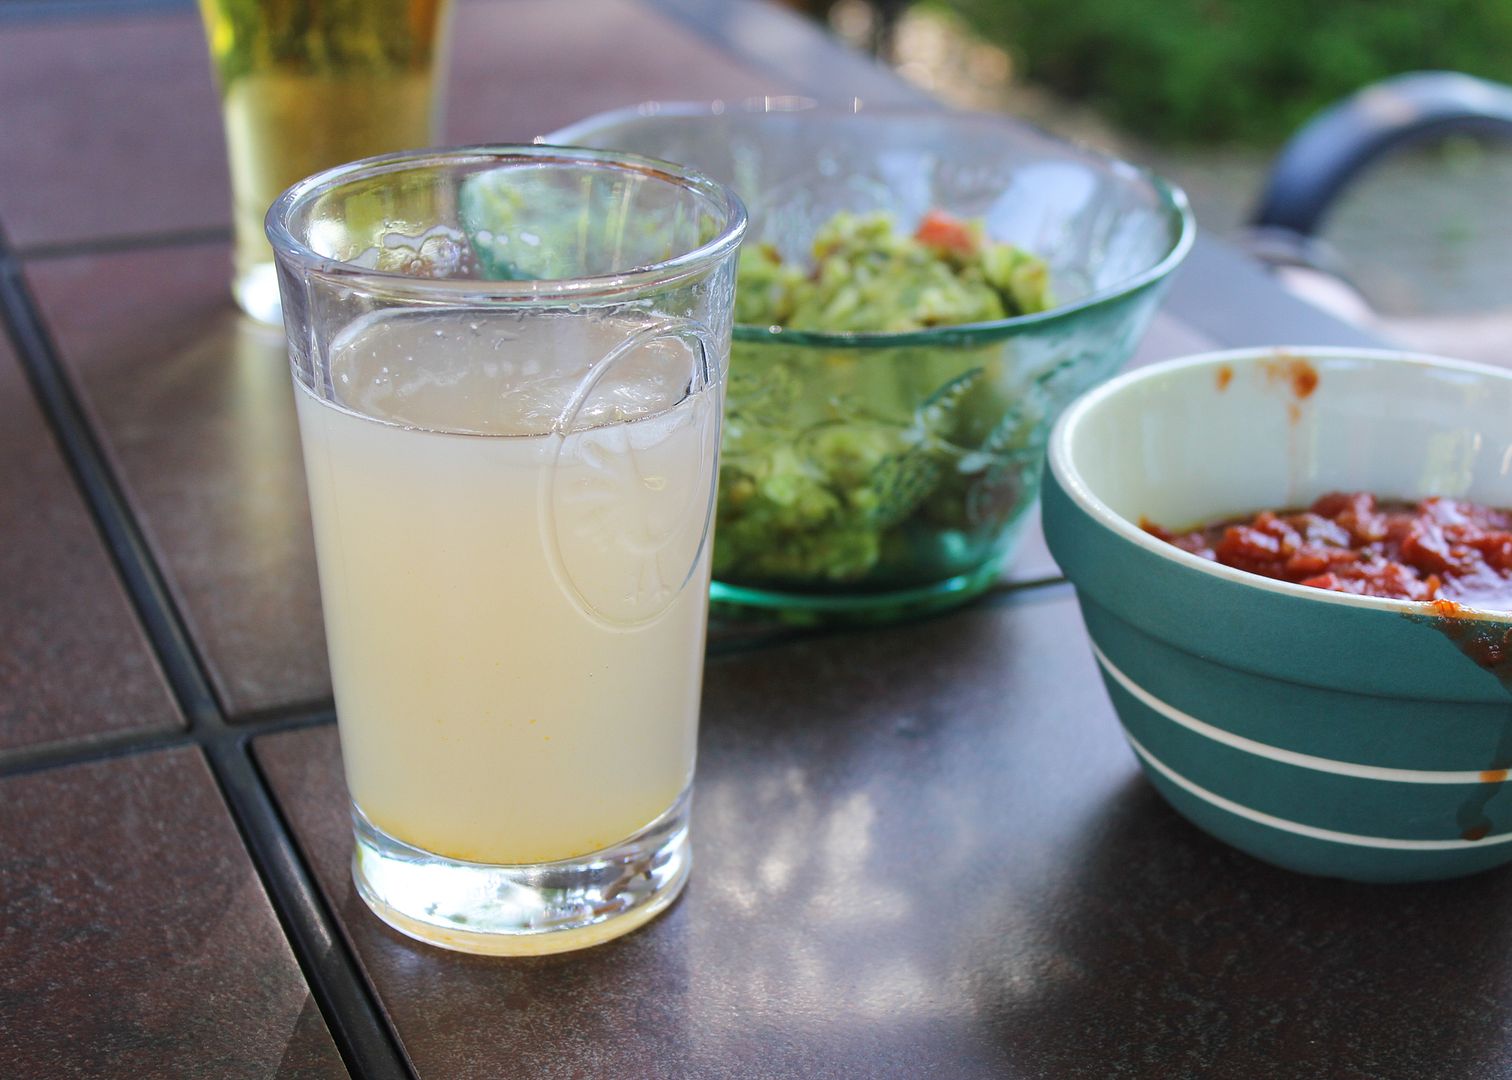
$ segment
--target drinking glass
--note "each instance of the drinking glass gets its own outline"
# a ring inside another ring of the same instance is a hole
[[[439,52],[451,0],[337,0],[316,4],[306,0],[198,0],[220,92],[231,177],[235,239],[233,294],[244,312],[267,324],[280,323],[279,298],[271,251],[261,227],[269,205],[284,189],[309,174],[360,158],[430,144],[439,119]]]
[[[269,212],[304,451],[341,744],[355,827],[354,882],[374,913],[406,934],[448,948],[496,954],[548,953],[594,944],[629,931],[666,907],[682,887],[690,865],[687,833],[705,638],[712,522],[737,249],[746,225],[741,202],[722,185],[665,163],[610,152],[536,146],[475,148],[389,155],[330,170],[290,188]]]

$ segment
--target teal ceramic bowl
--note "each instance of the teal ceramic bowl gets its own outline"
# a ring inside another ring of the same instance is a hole
[[[1396,353],[1330,349],[1265,349],[1203,355],[1134,371],[1085,394],[1057,422],[1048,447],[1043,513],[1048,545],[1076,590],[1099,667],[1128,739],[1148,777],[1174,808],[1205,831],[1263,860],[1305,873],[1376,882],[1428,880],[1474,873],[1512,860],[1512,637],[1512,616],[1329,592],[1265,579],[1192,556],[1141,531],[1141,516],[1176,530],[1269,508],[1300,506],[1331,490],[1361,490],[1408,500],[1436,494],[1512,507],[1512,373],[1468,363]]]

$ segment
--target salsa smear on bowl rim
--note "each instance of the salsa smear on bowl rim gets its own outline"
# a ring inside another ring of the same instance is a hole
[[[1484,609],[1512,612],[1512,511],[1492,508],[1464,500],[1430,496],[1417,502],[1379,499],[1368,492],[1327,493],[1305,509],[1265,510],[1251,516],[1221,521],[1177,534],[1143,518],[1139,524],[1146,532],[1196,556],[1276,580],[1350,594],[1417,601],[1448,601]]]

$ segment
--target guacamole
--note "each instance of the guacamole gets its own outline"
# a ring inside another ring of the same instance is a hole
[[[761,244],[742,250],[739,265],[736,322],[822,332],[891,333],[989,321],[1042,311],[1052,306],[1046,263],[1012,245],[985,240],[981,221],[963,221],[937,211],[927,214],[914,234],[899,233],[891,214],[838,214],[822,227],[813,241],[811,267],[784,262],[772,244]]]
[[[805,589],[927,584],[972,569],[1000,552],[1005,528],[1027,504],[1037,481],[1047,383],[1061,367],[1022,377],[1003,342],[867,343],[832,348],[785,340],[780,333],[761,341],[737,340],[732,354],[714,556],[714,576],[730,583]],[[914,233],[900,232],[889,214],[837,214],[814,236],[811,265],[786,263],[769,244],[746,248],[740,257],[735,319],[739,324],[855,334],[898,333],[990,321],[1052,307],[1045,261],[1017,248],[984,239],[982,224],[935,213],[928,214]]]

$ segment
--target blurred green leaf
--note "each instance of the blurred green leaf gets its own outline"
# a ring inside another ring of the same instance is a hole
[[[985,38],[1009,51],[1025,74],[1070,98],[1086,102],[1131,132],[1170,142],[1242,141],[1260,144],[1278,143],[1318,110],[1373,81],[1409,70],[1452,69],[1512,82],[1512,3],[1507,0],[1150,0],[944,0]]]

